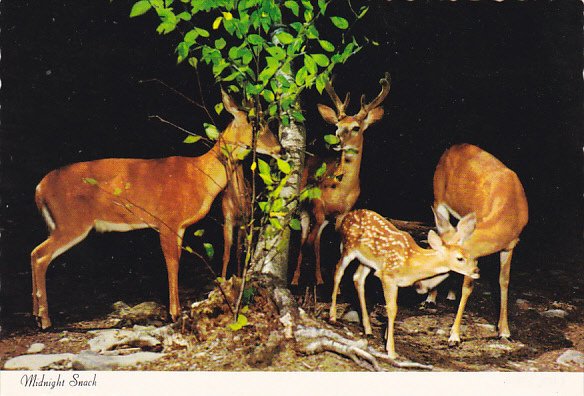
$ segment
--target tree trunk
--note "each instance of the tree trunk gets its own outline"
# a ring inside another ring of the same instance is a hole
[[[299,193],[301,177],[303,173],[306,142],[306,131],[304,125],[296,123],[290,111],[287,116],[290,121],[289,125],[285,126],[281,123],[279,129],[279,138],[282,146],[288,156],[287,160],[291,166],[292,170],[286,183],[281,192],[280,196],[285,202],[289,202],[288,206],[289,212],[281,222],[283,229],[269,237],[265,227],[260,232],[251,263],[251,274],[269,275],[286,285],[287,281],[290,239],[290,231],[289,222],[298,205],[298,201],[293,197],[298,197]],[[289,73],[282,71],[278,72],[290,81],[294,81],[293,67],[291,65]],[[272,32],[272,40],[278,40],[274,37],[278,32],[287,30],[287,26],[282,26]]]
[[[287,282],[290,239],[290,229],[287,225],[297,206],[297,200],[291,199],[299,195],[300,182],[304,164],[304,158],[306,135],[305,129],[303,125],[295,123],[290,115],[291,122],[288,126],[280,126],[279,131],[280,142],[288,156],[287,160],[291,164],[292,170],[286,184],[282,190],[280,196],[286,202],[291,201],[288,206],[289,211],[286,219],[282,219],[283,229],[269,237],[263,228],[259,235],[251,265],[251,273],[270,275],[283,282]]]

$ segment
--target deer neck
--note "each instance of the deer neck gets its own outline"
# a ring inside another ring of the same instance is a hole
[[[341,160],[337,171],[342,177],[340,184],[343,186],[351,186],[355,185],[359,186],[360,182],[360,167],[362,159],[363,143],[362,140],[360,143],[354,146],[350,146],[352,150],[356,150],[356,153],[347,154],[344,150],[341,155]]]
[[[441,274],[446,273],[450,271],[449,267],[445,265],[444,260],[437,251],[430,249],[425,249],[415,246],[406,263],[400,272],[400,287],[408,286],[419,280],[435,276]]]
[[[197,168],[209,176],[211,182],[207,188],[217,194],[225,189],[230,179],[234,178],[239,162],[237,151],[240,149],[234,135],[233,125],[231,123],[224,132],[220,136],[212,148],[206,153],[194,159],[197,163]]]

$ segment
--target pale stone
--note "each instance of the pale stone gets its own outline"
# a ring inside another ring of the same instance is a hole
[[[43,349],[44,351],[45,345],[42,343],[35,343],[31,344],[26,353],[31,354],[35,354],[41,352]]]
[[[578,365],[580,367],[584,367],[584,353],[574,350],[567,350],[561,355],[560,355],[556,361],[559,364],[567,365],[574,364]]]
[[[350,311],[349,311],[343,315],[342,320],[349,322],[355,323],[359,323],[360,322],[359,315],[357,311],[352,310]]]
[[[541,317],[542,316],[550,318],[564,318],[569,314],[565,311],[560,309],[553,309],[540,313]]]
[[[103,370],[109,370],[118,367],[124,367],[133,366],[141,363],[145,363],[157,360],[164,356],[166,354],[151,352],[140,352],[128,355],[116,356],[104,356],[91,351],[83,351],[76,356],[73,361],[73,369],[78,370],[94,370],[98,371]]]
[[[52,364],[63,361],[74,359],[75,355],[70,353],[65,353],[61,354],[42,354],[24,355],[12,358],[5,362],[4,369],[11,370],[15,370],[19,369],[24,370],[39,370]]]

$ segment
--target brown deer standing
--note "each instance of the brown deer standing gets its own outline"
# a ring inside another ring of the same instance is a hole
[[[234,226],[237,230],[236,253],[237,267],[237,274],[241,275],[241,255],[242,239],[244,234],[240,228],[244,225],[245,219],[249,219],[251,212],[251,189],[244,176],[242,163],[238,163],[234,165],[234,172],[223,193],[222,200],[222,209],[224,220],[223,230],[224,240],[224,245],[223,260],[221,276],[225,279],[227,272],[227,268],[230,260],[231,250],[233,243],[233,232]]]
[[[142,159],[105,159],[73,164],[53,171],[46,175],[36,188],[36,203],[45,219],[50,231],[48,238],[31,252],[33,313],[43,329],[50,327],[46,289],[46,271],[51,261],[84,239],[93,228],[98,232],[113,231],[126,231],[144,228],[153,228],[158,230],[168,272],[170,311],[173,320],[177,320],[180,314],[180,306],[178,292],[178,272],[182,241],[185,229],[206,216],[214,199],[225,187],[232,169],[230,164],[236,162],[252,143],[253,129],[245,112],[239,109],[232,98],[222,91],[222,98],[225,109],[234,117],[210,151],[199,157],[172,157],[152,160]],[[274,154],[280,151],[280,146],[274,135],[267,129],[262,129],[258,137],[257,147],[259,152]]]
[[[330,312],[330,322],[336,322],[336,299],[339,289],[339,285],[346,268],[355,258],[361,263],[353,277],[358,294],[362,313],[362,318],[365,334],[373,334],[366,306],[364,287],[366,277],[373,268],[375,274],[381,281],[385,298],[388,320],[386,349],[390,358],[396,358],[393,335],[395,318],[397,313],[397,303],[398,287],[410,286],[418,280],[453,271],[460,273],[472,279],[479,278],[476,262],[459,244],[446,244],[432,229],[427,236],[431,249],[424,249],[418,246],[409,233],[399,230],[390,222],[373,211],[363,209],[350,212],[341,220],[339,230],[341,237],[341,257],[336,267]],[[475,217],[471,214],[460,221],[457,229],[462,240],[470,237],[474,231]]]
[[[461,144],[452,147],[445,152],[440,159],[435,172],[433,182],[435,219],[439,234],[446,243],[460,243],[461,235],[449,222],[450,214],[459,219],[471,212],[475,212],[477,219],[476,231],[462,245],[472,257],[477,258],[500,252],[500,312],[498,324],[498,336],[505,339],[510,337],[507,308],[510,268],[513,251],[519,240],[519,236],[528,221],[528,206],[523,187],[517,175],[491,154],[473,145]],[[459,305],[455,320],[450,332],[449,345],[460,344],[460,326],[465,307],[473,288],[473,278],[465,276]],[[432,290],[429,301],[435,300],[437,290]],[[430,281],[424,287],[435,286],[436,282]]]
[[[378,121],[383,117],[384,111],[380,105],[389,93],[390,87],[390,77],[388,73],[379,81],[382,87],[381,91],[375,99],[368,104],[364,103],[365,96],[361,96],[361,107],[359,113],[349,117],[345,112],[349,102],[349,92],[342,103],[331,84],[327,83],[325,89],[336,107],[336,111],[326,105],[318,104],[318,110],[325,121],[337,126],[336,135],[339,139],[342,152],[340,160],[334,159],[326,159],[327,171],[320,180],[315,182],[322,192],[321,197],[310,201],[310,215],[305,211],[301,214],[302,234],[298,259],[292,281],[292,285],[297,285],[300,277],[302,260],[302,250],[305,242],[313,246],[315,257],[315,275],[316,283],[320,285],[323,281],[320,266],[320,238],[323,230],[329,222],[337,217],[350,211],[355,204],[360,194],[360,166],[362,161],[364,133],[370,125]],[[316,169],[322,164],[322,160],[312,156],[307,162],[302,176],[301,189],[310,183]]]

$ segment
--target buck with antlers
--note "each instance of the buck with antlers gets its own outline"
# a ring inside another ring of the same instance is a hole
[[[519,240],[520,235],[528,220],[528,206],[523,187],[517,175],[491,154],[473,145],[461,144],[452,147],[445,152],[440,159],[435,172],[433,182],[435,219],[439,234],[446,243],[460,243],[472,257],[477,258],[500,252],[500,312],[498,324],[498,335],[502,338],[510,338],[507,309],[510,268],[513,251]],[[458,310],[450,333],[449,344],[454,345],[460,343],[460,326],[465,307],[473,288],[473,278],[465,276]],[[476,214],[477,222],[475,231],[470,238],[464,240],[458,229],[453,227],[450,222],[450,214],[459,219],[472,212]],[[428,289],[436,286],[442,279],[420,282],[420,290]],[[435,288],[429,295],[429,302],[435,301],[436,292]]]
[[[335,133],[340,142],[341,159],[325,159],[326,167],[326,173],[318,180],[314,180],[315,171],[324,162],[320,158],[312,157],[308,160],[303,173],[301,184],[301,189],[308,184],[316,184],[321,190],[321,196],[310,201],[309,215],[305,210],[301,214],[302,234],[299,254],[297,264],[292,281],[292,285],[297,285],[300,277],[302,260],[302,250],[305,243],[313,246],[315,257],[315,277],[317,285],[323,283],[320,265],[320,238],[323,230],[329,222],[337,217],[350,211],[355,204],[360,194],[360,168],[363,152],[364,133],[367,128],[382,118],[385,110],[380,105],[389,93],[390,87],[390,77],[387,72],[380,82],[382,88],[380,93],[370,103],[365,103],[365,94],[361,98],[361,108],[357,114],[350,116],[345,113],[351,95],[347,94],[342,102],[329,81],[326,85],[325,89],[336,107],[336,111],[326,105],[318,104],[318,110],[325,121],[338,127]]]
[[[412,237],[406,232],[398,230],[393,224],[375,212],[363,209],[353,211],[345,215],[340,222],[339,230],[341,237],[341,257],[336,267],[330,312],[330,322],[336,322],[336,299],[339,289],[339,285],[346,268],[355,258],[361,263],[353,278],[358,295],[362,312],[362,318],[365,334],[372,334],[365,298],[365,280],[371,269],[381,281],[385,298],[388,320],[386,349],[390,358],[396,358],[393,335],[395,318],[397,313],[397,303],[398,287],[406,287],[421,279],[431,277],[451,271],[455,271],[473,279],[479,278],[476,262],[460,245],[445,243],[432,229],[427,236],[431,249],[424,249],[418,246]],[[461,238],[467,239],[473,234],[475,219],[474,215],[469,215],[460,222],[457,229]]]
[[[47,223],[50,233],[48,238],[31,252],[33,313],[43,329],[50,327],[46,289],[46,271],[51,261],[84,239],[93,228],[98,232],[113,231],[126,231],[144,228],[154,228],[159,232],[161,246],[166,261],[169,289],[169,310],[174,321],[180,316],[180,306],[178,292],[178,272],[182,241],[185,229],[206,216],[215,197],[224,189],[233,170],[230,164],[237,162],[252,143],[253,129],[246,112],[239,109],[233,99],[222,90],[222,100],[225,108],[234,118],[220,136],[210,151],[199,157],[172,157],[152,160],[142,159],[105,159],[88,162],[76,163],[53,171],[46,175],[36,188],[36,203]],[[257,141],[258,152],[277,154],[281,148],[276,138],[269,130],[264,128],[260,131]]]

